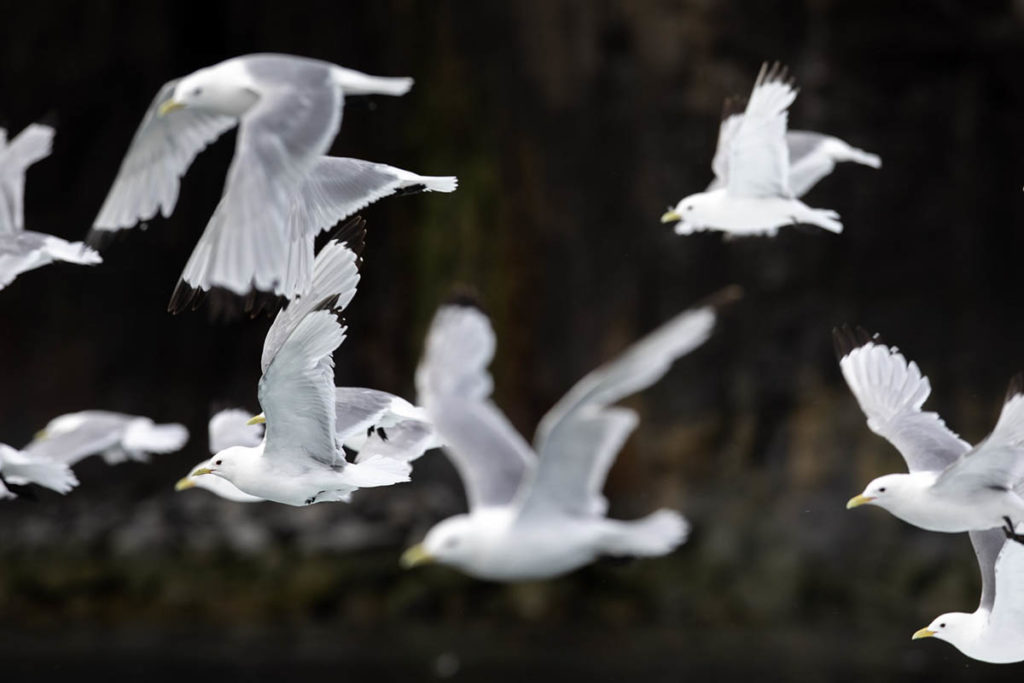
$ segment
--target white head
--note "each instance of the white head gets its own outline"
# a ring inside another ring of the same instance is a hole
[[[403,567],[409,568],[422,564],[434,562],[464,569],[473,563],[482,546],[481,531],[480,525],[474,523],[468,515],[456,515],[440,522],[431,529],[421,543],[410,548],[403,554],[400,562]]]
[[[188,477],[193,478],[208,475],[217,475],[232,482],[235,476],[251,462],[254,456],[258,456],[261,449],[241,446],[232,446],[217,453],[205,463],[192,471]]]
[[[240,63],[228,61],[214,66],[201,69],[181,79],[175,87],[171,97],[160,105],[159,114],[163,116],[177,109],[186,108],[200,109],[231,116],[239,116],[251,107],[258,99],[258,93],[253,87],[251,78]]]
[[[977,637],[977,624],[972,613],[953,612],[941,615],[935,619],[925,628],[919,630],[913,634],[912,639],[918,639],[932,637],[948,642],[963,651],[963,644],[969,642]]]
[[[882,475],[869,483],[862,493],[849,500],[847,504],[847,509],[851,509],[865,504],[876,505],[888,510],[906,499],[908,494],[922,489],[927,483],[912,474],[897,474]]]
[[[662,223],[676,222],[674,228],[675,234],[686,234],[712,227],[714,208],[719,202],[719,193],[709,192],[701,192],[686,197],[679,201],[676,206],[665,213],[661,218]]]

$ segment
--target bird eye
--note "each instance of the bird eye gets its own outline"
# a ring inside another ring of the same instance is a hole
[[[217,460],[215,463],[215,465],[222,465],[223,460]]]
[[[887,490],[886,489],[885,487],[881,487],[877,490],[881,493],[883,493]]]
[[[940,628],[945,628],[947,624],[943,623],[941,625],[940,623]]]
[[[444,544],[446,548],[455,548],[458,544],[458,538],[452,537],[447,540]]]
[[[201,95],[203,90],[202,87],[196,87],[192,92],[193,96],[199,96]]]
[[[690,205],[684,208],[686,209],[684,210],[688,211],[692,211],[693,209],[693,205]]]

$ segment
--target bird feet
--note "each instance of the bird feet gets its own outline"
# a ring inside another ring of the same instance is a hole
[[[383,427],[376,427],[371,425],[367,430],[366,434],[367,438],[371,437],[375,431],[380,438],[384,441],[388,441],[388,437]]]
[[[311,497],[305,500],[305,505],[311,505],[317,502],[317,498],[321,495],[325,493],[326,491],[321,490]]]
[[[1008,540],[1012,540],[1022,544],[1024,544],[1024,535],[1017,533],[1011,520],[1008,516],[1004,516],[1003,518],[1005,526],[1003,530]]]

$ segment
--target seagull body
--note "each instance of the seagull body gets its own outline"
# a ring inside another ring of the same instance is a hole
[[[937,414],[920,409],[932,390],[928,378],[922,375],[915,362],[908,362],[896,348],[883,345],[862,330],[841,329],[834,332],[842,373],[868,420],[868,427],[894,445],[904,458],[910,473],[885,475],[869,483],[864,492],[849,501],[848,508],[868,504],[880,506],[902,520],[926,530],[953,533],[989,529],[1024,520],[1024,501],[1018,492],[1024,481],[1024,386],[1017,377],[1012,383],[993,433],[973,448],[949,429]]]
[[[25,129],[8,144],[5,131],[0,128],[0,290],[12,283],[17,276],[27,271],[58,261],[62,261],[85,265],[94,265],[103,261],[98,253],[81,242],[72,243],[56,236],[24,230],[24,187],[27,168],[50,154],[54,132],[53,128],[33,123]]]
[[[362,220],[356,218],[340,230],[339,237],[328,242],[314,261],[310,294],[292,302],[276,316],[264,342],[259,400],[265,412],[251,422],[266,421],[265,437],[256,446],[232,446],[216,453],[206,466],[193,470],[189,477],[220,476],[243,493],[261,499],[297,506],[334,501],[348,501],[352,493],[360,488],[390,485],[409,480],[409,458],[395,457],[393,453],[366,454],[355,462],[346,461],[343,444],[359,432],[365,453],[368,443],[367,432],[395,403],[393,396],[377,397],[372,390],[334,388],[333,353],[344,340],[346,329],[338,317],[354,296],[359,279],[358,265],[364,230]],[[339,397],[353,402],[350,407],[339,402]]]
[[[420,399],[466,488],[470,511],[435,524],[421,544],[408,549],[401,560],[406,567],[436,560],[477,578],[496,581],[518,581],[550,578],[577,569],[602,556],[659,556],[670,552],[687,538],[689,525],[679,512],[663,509],[634,522],[606,519],[607,503],[601,493],[608,470],[639,419],[633,411],[611,404],[656,382],[678,358],[705,342],[716,319],[712,307],[698,308],[676,317],[611,361],[581,379],[541,420],[532,449],[489,398],[494,384],[487,368],[495,352],[495,336],[487,316],[473,306],[449,303],[438,311],[430,329],[416,379]]]
[[[1010,663],[1024,661],[1024,547],[1019,542],[1007,539],[1002,530],[971,531],[970,537],[977,557],[982,578],[982,593],[978,608],[972,613],[947,613],[936,618],[928,627],[921,629],[914,634],[913,639],[934,637],[950,643],[968,657],[991,663]],[[1024,527],[1018,526],[1017,531],[1021,531]]]
[[[182,424],[156,424],[150,418],[100,410],[90,410],[58,416],[48,423],[24,449],[27,454],[47,458],[73,466],[86,457],[98,454],[109,464],[117,464],[128,460],[147,462],[151,453],[163,454],[180,450],[186,443],[189,437],[188,431]]]
[[[176,204],[180,179],[198,153],[231,127],[239,125],[236,149],[221,199],[184,270],[169,309],[176,312],[194,303],[201,294],[217,286],[239,296],[258,290],[292,299],[308,290],[315,235],[362,207],[389,194],[428,190],[449,192],[455,189],[456,178],[422,176],[393,167],[356,160],[324,157],[340,128],[344,95],[377,94],[400,96],[412,86],[412,79],[374,77],[326,62],[287,55],[259,54],[234,58],[165,84],[146,112],[106,200],[93,225],[93,237],[131,227],[160,213],[168,217]]]
[[[734,235],[775,235],[781,226],[809,223],[836,233],[843,231],[837,212],[808,207],[798,199],[833,169],[836,162],[851,161],[879,168],[881,163],[880,157],[852,147],[838,138],[804,131],[786,131],[789,107],[796,97],[796,91],[783,68],[764,64],[759,74],[750,97],[742,113],[730,109],[733,100],[727,101],[727,111],[720,128],[717,150],[712,165],[716,177],[706,191],[687,196],[662,216],[662,223],[674,222],[674,232],[681,235],[706,230],[717,230]]]
[[[35,484],[65,494],[78,485],[78,480],[67,465],[43,456],[34,456],[0,443],[0,499],[15,498],[16,494],[8,488],[7,484],[20,486]]]

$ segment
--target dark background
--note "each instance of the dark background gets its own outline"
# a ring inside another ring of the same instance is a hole
[[[714,2],[535,0],[515,2],[382,2],[20,3],[5,6],[0,38],[0,120],[12,135],[34,120],[57,126],[54,153],[28,173],[26,227],[81,240],[97,212],[142,114],[162,82],[232,56],[260,51],[301,54],[377,74],[415,76],[416,87],[405,98],[350,98],[333,152],[461,179],[458,192],[391,199],[365,210],[369,232],[361,290],[349,310],[350,336],[336,356],[338,384],[373,386],[413,398],[412,378],[426,324],[454,283],[473,285],[492,315],[499,339],[496,399],[525,435],[577,378],[670,316],[726,284],[740,283],[747,297],[728,311],[711,341],[630,404],[643,422],[620,456],[607,485],[614,516],[637,517],[661,505],[681,509],[696,527],[690,542],[670,557],[619,566],[598,565],[546,584],[503,586],[477,582],[440,567],[402,573],[397,555],[436,521],[464,508],[460,484],[440,452],[417,461],[413,484],[360,493],[352,506],[236,506],[199,491],[174,494],[172,484],[206,454],[205,424],[213,409],[236,404],[254,410],[265,319],[212,325],[204,311],[173,317],[164,312],[178,275],[219,197],[234,141],[231,133],[198,158],[184,181],[176,213],[114,242],[97,268],[55,265],[23,275],[0,295],[0,440],[20,447],[54,415],[99,407],[187,423],[194,436],[184,452],[111,469],[95,458],[76,468],[83,485],[66,497],[48,494],[0,505],[0,663],[6,680],[48,680],[87,672],[170,680],[244,675],[254,681],[326,676],[415,681],[454,673],[455,680],[777,680],[1017,680],[1024,665],[998,667],[968,660],[944,642],[910,642],[910,634],[943,611],[974,609],[980,587],[967,537],[920,532],[874,508],[845,512],[844,502],[874,476],[904,468],[898,453],[868,430],[831,351],[831,326],[857,322],[903,348],[931,379],[936,395],[926,404],[971,442],[993,426],[1009,376],[1024,367],[1019,297],[1024,171],[1024,4],[1017,2]],[[722,99],[748,92],[762,60],[787,62],[802,89],[789,115],[792,127],[828,132],[884,157],[882,171],[845,164],[807,196],[808,204],[841,212],[845,233],[786,229],[775,239],[678,238],[657,220],[666,207],[708,183]]]

